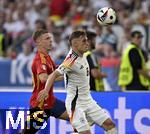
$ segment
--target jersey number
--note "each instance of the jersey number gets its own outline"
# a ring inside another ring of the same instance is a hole
[[[87,76],[89,76],[89,68],[88,67],[86,68]]]

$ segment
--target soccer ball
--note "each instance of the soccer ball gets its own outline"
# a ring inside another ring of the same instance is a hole
[[[98,11],[97,16],[97,20],[100,25],[109,25],[113,24],[116,20],[116,14],[114,10],[112,8],[108,7],[103,7],[105,8],[102,8]]]

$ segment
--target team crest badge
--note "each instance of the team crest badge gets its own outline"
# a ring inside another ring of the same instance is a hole
[[[44,70],[48,70],[47,69],[46,65],[42,65],[42,69]]]

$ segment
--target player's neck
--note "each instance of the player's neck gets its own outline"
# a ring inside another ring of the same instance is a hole
[[[41,48],[37,50],[41,53],[48,54],[48,51],[44,49]]]
[[[75,49],[71,49],[80,57],[83,57],[83,53],[80,53],[78,50],[74,48]]]
[[[83,53],[78,53],[79,57],[83,57]]]

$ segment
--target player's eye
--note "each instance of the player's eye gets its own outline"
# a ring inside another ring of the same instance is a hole
[[[86,41],[86,39],[83,39],[85,40],[81,41],[85,43]]]

